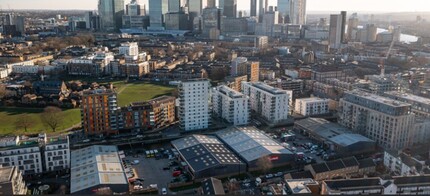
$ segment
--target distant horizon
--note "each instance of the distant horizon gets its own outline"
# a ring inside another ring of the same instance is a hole
[[[327,0],[307,0],[307,10],[309,13],[316,12],[332,12],[343,11],[353,12],[376,13],[405,13],[430,12],[430,1],[426,0],[408,0],[407,2],[403,0]],[[84,11],[87,10],[97,10],[97,4],[98,0],[54,0],[56,1],[48,0],[1,0],[0,10],[4,11],[13,10],[80,10]],[[238,10],[249,11],[249,0],[238,0]],[[269,0],[269,5],[276,5],[276,0]],[[138,2],[144,3],[148,0],[138,0]],[[131,0],[125,0],[126,5]]]

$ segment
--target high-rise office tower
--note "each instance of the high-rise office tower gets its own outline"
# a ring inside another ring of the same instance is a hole
[[[225,0],[218,0],[218,8],[223,9],[224,9],[224,4]]]
[[[259,21],[262,21],[264,13],[265,13],[264,0],[250,0],[250,8],[251,16],[258,17]]]
[[[287,24],[286,19],[290,17],[291,2],[293,2],[290,0],[278,0],[277,2],[277,6],[279,13],[280,17],[282,17],[285,24],[286,22]]]
[[[159,28],[164,26],[164,13],[165,15],[168,11],[168,0],[149,0],[149,7],[150,23],[150,27],[153,28]]]
[[[237,14],[237,0],[224,0],[224,6],[223,10],[224,16],[232,18],[236,18]]]
[[[294,24],[298,25],[302,25],[306,24],[306,0],[291,0],[290,3],[290,15],[289,15],[291,23]]]
[[[355,14],[352,14],[348,21],[347,36],[347,40],[355,40],[356,38],[356,34],[358,30],[358,25],[359,21],[357,15],[357,13],[353,13]]]
[[[86,25],[86,29],[91,29],[92,27],[92,21],[93,15],[94,15],[92,11],[89,11],[85,13],[85,19]]]
[[[211,7],[210,9],[209,7],[204,9],[203,8],[202,21],[202,25],[203,35],[205,36],[209,36],[210,32],[212,29],[216,29],[220,31],[221,29],[222,10],[215,7]]]
[[[99,0],[98,7],[98,11],[101,19],[101,23],[102,29],[110,31],[117,30],[122,27],[121,26],[122,22],[122,17],[124,14],[124,0]]]
[[[136,16],[141,15],[141,8],[140,4],[138,4],[136,0],[132,0],[129,4],[126,5],[126,15],[132,16]]]
[[[339,49],[342,42],[342,37],[343,39],[342,32],[342,24],[345,24],[342,22],[342,18],[343,18],[341,14],[333,14],[335,15],[330,15],[330,19],[329,36],[329,42],[330,48]]]
[[[187,2],[189,13],[191,14],[195,14],[195,16],[200,16],[202,13],[203,9],[207,7],[208,3],[208,0],[188,0],[188,4]]]
[[[23,16],[16,16],[14,20],[14,23],[16,27],[16,31],[20,33],[19,34],[23,35],[24,33],[25,35],[25,17]]]
[[[212,8],[216,7],[216,0],[207,0],[207,6],[208,8]]]
[[[182,82],[179,86],[179,114],[180,128],[186,131],[198,130],[207,129],[210,124],[211,112],[209,108],[209,92],[210,84],[208,80],[204,79],[195,79]]]
[[[184,7],[186,2],[185,1],[187,0],[168,0],[168,12],[172,13],[175,12],[179,12],[181,11],[181,7]]]
[[[341,25],[341,43],[346,43],[345,32],[346,34],[346,18],[347,12],[345,11],[341,11],[342,22]]]
[[[108,89],[98,89],[96,90],[88,90],[83,92],[81,100],[81,106],[82,126],[86,135],[95,135],[115,133],[118,130],[116,129],[117,125],[115,120],[115,113],[118,109],[117,100],[117,95],[115,91]]]

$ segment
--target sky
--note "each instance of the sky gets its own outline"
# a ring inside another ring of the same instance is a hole
[[[307,0],[307,11],[340,11],[342,10],[349,11],[385,12],[421,12],[430,11],[430,0]],[[50,9],[54,10],[57,9],[61,10],[66,9],[72,9],[93,10],[97,9],[97,0],[0,0],[0,9],[6,10],[11,9]],[[249,10],[249,0],[237,0],[239,10]],[[271,5],[275,5],[276,0],[269,0]],[[128,2],[131,0],[126,0],[124,1]],[[137,0],[141,2],[145,0]]]

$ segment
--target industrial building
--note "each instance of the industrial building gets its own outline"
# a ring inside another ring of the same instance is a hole
[[[353,133],[349,130],[335,123],[330,122],[324,119],[316,118],[309,118],[297,121],[296,121],[294,125],[294,129],[303,133],[308,136],[312,139],[317,141],[326,147],[334,151],[340,155],[355,155],[369,153],[375,151],[376,147],[376,143],[372,140],[359,134]]]
[[[215,133],[218,138],[222,141],[240,157],[245,161],[248,167],[248,170],[256,170],[261,169],[258,163],[259,159],[263,159],[265,158],[269,159],[274,167],[280,166],[287,165],[295,161],[295,154],[288,150],[270,137],[260,130],[254,127],[232,127],[217,132]]]
[[[183,161],[187,164],[186,168],[193,177],[195,179],[199,179],[211,177],[220,177],[239,174],[246,172],[246,164],[239,159],[240,158],[225,146],[219,139],[214,136],[200,135],[191,135],[171,142],[172,146],[179,152],[181,161]]]
[[[71,154],[71,166],[70,193],[72,194],[83,195],[92,194],[99,191],[109,189],[114,193],[127,193],[129,189],[128,181],[119,156],[117,146],[112,146],[94,145],[92,146],[72,151]]]

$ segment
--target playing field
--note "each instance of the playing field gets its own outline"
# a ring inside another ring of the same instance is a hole
[[[0,107],[0,135],[18,135],[22,134],[45,133],[50,133],[53,131],[49,128],[44,126],[41,121],[40,116],[44,109],[38,108],[26,108],[4,107]],[[64,110],[63,112],[65,117],[64,120],[57,129],[57,132],[72,127],[77,124],[79,124],[81,120],[80,113],[80,109],[71,109],[69,110]],[[18,119],[27,116],[23,114],[28,114],[27,118],[31,118],[34,123],[26,132],[24,130],[16,129],[15,123]]]
[[[155,84],[149,83],[132,83],[124,86],[118,90],[119,95],[118,98],[119,106],[124,106],[130,104],[131,102],[135,102],[144,101],[158,97],[164,95],[171,95],[175,88],[173,87]]]

